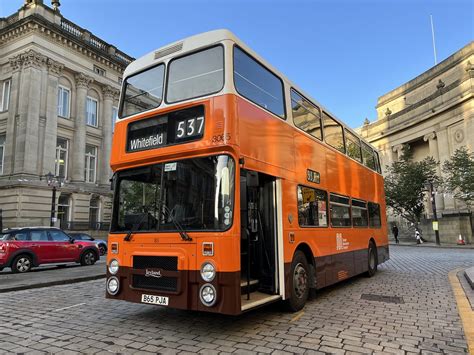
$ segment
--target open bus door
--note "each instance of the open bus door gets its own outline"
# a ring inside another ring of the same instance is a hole
[[[278,230],[276,209],[277,205],[276,192],[276,178],[271,176],[253,171],[242,170],[240,178],[241,226],[241,298],[243,311],[280,298],[279,293],[279,278],[277,240]]]

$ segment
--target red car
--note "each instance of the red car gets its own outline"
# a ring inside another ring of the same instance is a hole
[[[22,273],[30,271],[32,267],[42,264],[75,262],[84,265],[92,265],[100,258],[98,249],[95,242],[75,240],[58,228],[42,227],[28,227],[26,228],[21,228],[5,230],[0,234],[0,271],[5,267],[10,267],[14,273]]]

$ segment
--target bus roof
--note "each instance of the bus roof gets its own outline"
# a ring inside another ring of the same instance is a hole
[[[377,152],[377,149],[362,138],[359,134],[349,127],[329,110],[298,86],[292,82],[282,73],[254,51],[235,35],[230,31],[226,29],[219,29],[202,33],[179,40],[165,46],[157,49],[135,60],[127,66],[123,75],[124,79],[133,74],[144,70],[157,64],[172,58],[176,56],[176,53],[186,53],[224,41],[229,40],[235,43],[279,77],[288,87],[293,88],[314,104],[319,106],[321,110],[325,112],[338,122],[346,129],[360,138],[362,142],[369,146]]]

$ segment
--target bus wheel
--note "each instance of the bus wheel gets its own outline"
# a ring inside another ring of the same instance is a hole
[[[368,268],[367,275],[370,277],[374,276],[377,271],[377,251],[374,243],[370,241],[368,251]]]
[[[287,304],[289,310],[295,312],[301,310],[304,306],[308,298],[309,292],[309,281],[310,273],[308,263],[306,257],[302,251],[298,250],[294,255],[291,266],[290,282],[291,290],[291,294]]]

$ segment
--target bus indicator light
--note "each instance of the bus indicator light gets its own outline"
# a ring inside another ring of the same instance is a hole
[[[213,242],[204,242],[202,248],[202,255],[205,256],[214,256],[214,246]]]

